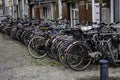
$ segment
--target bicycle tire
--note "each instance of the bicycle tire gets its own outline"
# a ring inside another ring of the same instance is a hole
[[[110,63],[111,63],[116,66],[120,66],[120,62],[117,62],[115,61],[120,59],[120,44],[118,43],[119,41],[119,37],[117,36],[113,36],[115,37],[111,39],[108,44],[109,49],[108,52],[109,54],[107,56],[108,59]]]
[[[59,60],[60,62],[63,66],[68,67],[68,66],[65,59],[65,57],[67,47],[73,42],[65,41],[60,45],[60,48],[58,50],[59,55],[57,56],[59,56]]]
[[[22,30],[18,30],[16,33],[16,39],[20,41],[21,41],[20,34],[21,36]]]
[[[49,58],[54,59],[53,55],[52,57],[51,46],[52,46],[52,42],[55,37],[54,37],[47,39],[45,45],[47,55]]]
[[[51,47],[51,53],[54,59],[58,61],[59,60],[58,55],[58,45],[61,41],[61,39],[56,39],[56,42],[55,40]]]
[[[11,38],[16,39],[16,33],[17,29],[15,28],[13,28],[10,33]]]
[[[7,39],[10,39],[10,35],[9,37],[11,28],[10,27],[6,27],[3,29],[3,34],[2,35],[5,39],[9,40]]]
[[[31,38],[29,37],[32,35],[31,32],[27,32],[23,37],[23,41],[25,45],[28,45]]]
[[[37,36],[37,37],[32,38],[29,43],[28,46],[28,50],[30,55],[34,58],[39,59],[45,57],[47,55],[45,49],[42,53],[41,50],[39,49],[42,49],[38,47],[41,47],[41,43],[43,45],[44,40],[45,42],[45,38],[41,36]],[[37,43],[34,44],[34,42],[36,42],[37,40]],[[36,50],[33,52],[31,51]],[[37,49],[38,50],[35,49],[36,47]],[[38,42],[38,41],[39,41],[40,42]],[[43,49],[43,46],[42,47]]]
[[[81,71],[86,69],[91,63],[92,59],[88,54],[90,51],[91,53],[91,50],[87,44],[84,44],[80,42],[76,42],[75,44],[70,45],[66,55],[66,62],[70,69],[71,68],[73,70],[77,71]],[[80,51],[77,53],[76,52],[76,51]],[[74,52],[75,50],[75,53],[72,52]]]

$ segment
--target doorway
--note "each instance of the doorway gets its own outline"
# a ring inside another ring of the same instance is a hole
[[[79,21],[79,16],[78,7],[78,3],[72,3],[71,6],[71,13],[70,11],[71,19],[71,27],[75,27],[75,26]]]

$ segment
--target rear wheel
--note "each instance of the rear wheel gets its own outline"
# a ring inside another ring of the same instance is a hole
[[[60,63],[66,67],[68,67],[68,64],[67,66],[65,58],[66,52],[66,50],[68,46],[73,42],[70,41],[64,41],[60,46],[59,50],[58,48],[59,56],[58,54]]]
[[[72,45],[71,44],[71,48],[70,46],[69,48],[66,55],[66,62],[70,68],[76,71],[81,71],[87,68],[90,64],[92,60],[92,58],[87,54],[92,51],[90,49],[87,45],[82,44],[84,43],[81,44],[81,42],[77,42],[79,43],[76,43]]]
[[[51,37],[53,38],[49,38],[46,42],[45,46],[46,50],[46,52],[49,58],[50,57],[52,59],[54,59],[54,56],[53,58],[51,50],[52,42],[55,37]]]
[[[34,35],[32,33],[28,31],[28,33],[27,31],[23,37],[23,41],[25,45],[28,45],[30,40],[32,37],[30,36]]]
[[[21,37],[20,36],[22,32],[22,30],[18,30],[16,33],[16,36],[17,40],[21,41]]]
[[[11,38],[16,39],[16,33],[17,29],[15,28],[13,28],[10,33]]]
[[[10,35],[9,37],[11,28],[9,27],[7,27],[3,29],[3,34],[2,34],[5,39],[10,39]]]
[[[59,60],[58,57],[58,49],[60,45],[61,41],[61,39],[57,39],[51,46],[51,53],[54,59],[58,61]]]

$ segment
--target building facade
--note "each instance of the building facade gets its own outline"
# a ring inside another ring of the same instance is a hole
[[[26,18],[24,17],[28,16],[28,5],[27,0],[5,0],[5,15],[10,15],[11,17],[18,18]]]
[[[99,5],[101,5],[100,10],[101,16],[100,14],[101,22],[111,23],[112,22],[120,22],[120,0],[102,0],[104,1],[100,3],[102,4]]]
[[[108,22],[106,23],[113,22],[120,22],[120,0],[5,0],[5,6],[6,14],[9,15],[10,15],[16,18],[23,18],[27,17],[32,18],[36,18],[41,19],[39,18],[49,19],[53,19],[62,18],[66,19],[70,21],[71,27],[74,27],[76,23],[83,22],[83,21],[98,22]],[[2,4],[1,0],[0,2],[0,10],[2,10],[1,6]],[[2,14],[2,11],[0,11],[0,14]]]
[[[72,28],[73,27],[74,27],[76,23],[82,22],[85,21],[92,21],[92,0],[62,0],[62,17],[67,19],[70,20]]]
[[[58,17],[58,11],[56,10],[59,10],[55,7],[58,7],[58,4],[56,0],[30,0],[29,2],[28,0],[29,12],[29,17],[32,18],[39,18],[50,19],[54,19]]]
[[[120,0],[62,0],[62,17],[67,19],[70,20],[71,23],[72,24],[70,25],[74,27],[76,23],[84,21],[96,22],[100,23],[101,22],[111,23],[112,22],[120,22]]]
[[[2,6],[2,0],[0,0],[0,15],[4,14],[3,13]]]
[[[41,14],[41,9],[39,4],[37,0],[28,0],[28,17],[31,18],[40,18]]]
[[[42,16],[43,18],[48,19],[54,19],[58,18],[58,8],[57,10],[58,6],[58,2],[54,0],[44,0],[41,2]]]

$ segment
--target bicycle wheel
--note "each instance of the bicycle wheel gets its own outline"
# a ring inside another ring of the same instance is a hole
[[[22,32],[22,30],[18,30],[16,33],[16,39],[20,41],[21,41],[21,37],[20,36]]]
[[[116,61],[120,59],[120,49],[119,36],[114,36],[113,39],[111,39],[108,43],[108,47],[106,52],[107,54],[107,58],[110,60],[108,61],[115,65],[118,66],[120,66],[120,62],[118,62]]]
[[[8,40],[9,38],[10,40],[10,35],[9,37],[11,28],[9,27],[7,27],[3,29],[3,34],[2,34],[4,38]]]
[[[60,48],[58,50],[59,56],[58,54],[60,63],[66,67],[68,67],[68,64],[67,66],[65,58],[66,52],[67,47],[74,41],[64,41],[60,46]]]
[[[38,59],[42,58],[46,56],[45,43],[45,38],[41,36],[37,36],[37,37],[32,38],[29,43],[28,45],[28,49],[29,53],[33,58],[37,58]]]
[[[58,61],[59,60],[58,57],[58,49],[60,45],[61,41],[61,39],[57,39],[52,45],[51,48],[51,52],[54,59]]]
[[[28,45],[30,40],[32,37],[30,36],[34,35],[29,31],[27,32],[26,33],[23,37],[23,41],[25,45]]]
[[[87,68],[90,64],[92,60],[92,58],[90,57],[88,53],[92,51],[91,50],[87,44],[84,44],[80,42],[76,42],[75,44],[70,45],[66,55],[66,62],[68,66],[72,69],[76,71],[81,71]]]
[[[53,37],[48,39],[47,38],[45,45],[46,52],[49,58],[50,57],[52,59],[54,59],[54,56],[53,58],[51,50],[52,42],[55,37]]]
[[[10,37],[14,39],[16,39],[16,33],[17,29],[15,28],[13,28],[10,33]]]

